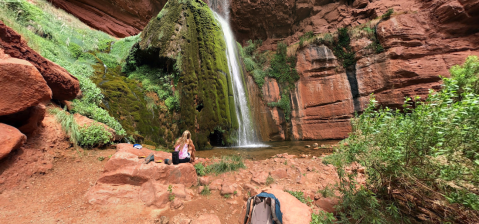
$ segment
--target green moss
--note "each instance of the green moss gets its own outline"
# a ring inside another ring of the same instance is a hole
[[[229,77],[230,76],[225,52],[225,45],[221,29],[207,5],[201,1],[189,0],[170,0],[158,15],[149,22],[141,35],[141,39],[130,53],[123,69],[125,71],[132,71],[144,64],[155,65],[168,72],[172,70],[174,63],[179,69],[177,90],[179,98],[179,113],[181,118],[176,121],[180,132],[190,130],[198,148],[210,148],[208,137],[215,127],[220,126],[226,130],[230,130],[237,115],[233,116],[231,108],[234,103],[231,99]],[[202,108],[200,112],[196,110],[200,104]]]

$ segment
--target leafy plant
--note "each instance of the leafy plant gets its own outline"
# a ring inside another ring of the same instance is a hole
[[[274,183],[274,178],[270,175],[269,175],[266,180],[266,183],[264,183],[268,186]]]
[[[477,56],[470,56],[462,66],[453,66],[450,70],[451,78],[443,78],[443,89],[436,93],[431,91],[427,99],[421,101],[417,98],[406,98],[402,110],[385,108],[376,110],[376,102],[373,96],[368,108],[352,121],[353,130],[337,152],[324,160],[336,166],[340,178],[339,189],[342,195],[338,210],[342,211],[339,221],[358,220],[367,223],[380,223],[405,222],[412,218],[423,217],[424,221],[435,222],[469,223],[479,219],[478,191],[474,190],[479,187],[479,114],[479,96],[478,92],[479,62]],[[365,167],[367,180],[364,186],[358,188],[356,180],[357,172],[346,172],[345,167],[354,161]],[[437,214],[432,216],[427,214]]]
[[[205,186],[204,188],[200,193],[201,195],[206,196],[211,194],[211,192],[209,188],[209,186]]]
[[[224,198],[228,199],[232,197],[231,196],[230,194],[226,194],[225,193]]]
[[[101,156],[97,158],[99,161],[104,161],[105,159],[105,157]]]
[[[336,220],[333,213],[329,213],[321,210],[319,210],[318,214],[312,213],[311,219],[313,220],[309,223],[312,224],[331,224],[335,223],[334,221]]]
[[[173,201],[175,199],[175,195],[171,192],[173,191],[172,185],[169,185],[168,188],[169,196],[168,194],[169,201]]]
[[[346,28],[338,28],[338,41],[334,43],[333,53],[341,62],[342,60],[343,66],[344,68],[348,68],[350,66],[355,64],[356,63],[355,58],[355,53],[352,49],[350,43],[350,37],[348,32],[348,28],[344,27]]]
[[[317,192],[321,194],[323,198],[324,197],[333,197],[335,196],[334,191],[334,189],[329,186],[331,185],[326,186],[324,189],[319,189]]]
[[[230,156],[225,156],[218,162],[210,165],[206,167],[206,173],[215,173],[216,175],[227,172],[235,171],[242,168],[246,168],[243,161],[242,157],[237,155],[236,155],[229,157]]]
[[[305,204],[310,205],[311,205],[313,201],[308,197],[304,197],[303,192],[299,191],[294,191],[286,190],[286,192],[287,192],[295,197],[300,201]]]
[[[206,175],[206,169],[203,165],[202,163],[198,163],[194,165],[194,167],[198,176],[202,176]]]

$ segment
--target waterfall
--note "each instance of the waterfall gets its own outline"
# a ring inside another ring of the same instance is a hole
[[[251,119],[250,112],[243,82],[243,80],[239,64],[237,60],[236,49],[236,42],[232,31],[229,24],[228,20],[224,18],[215,12],[215,16],[221,27],[223,32],[226,45],[226,55],[228,62],[230,77],[233,89],[236,113],[239,126],[238,131],[238,135],[237,146],[242,147],[264,147],[265,145],[261,144],[257,139],[254,126]],[[223,13],[228,19],[227,6],[225,2],[223,5]]]

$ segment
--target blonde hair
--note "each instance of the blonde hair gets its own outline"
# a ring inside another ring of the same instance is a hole
[[[175,144],[175,148],[180,145],[181,145],[180,149],[184,147],[185,144],[187,144],[187,140],[191,139],[191,134],[187,129],[186,132],[185,130],[180,138],[179,137]]]

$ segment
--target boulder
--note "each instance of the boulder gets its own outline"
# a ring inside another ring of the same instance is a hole
[[[310,224],[311,220],[312,209],[305,204],[301,202],[296,198],[290,194],[279,189],[269,189],[265,192],[269,193],[274,194],[279,201],[281,205],[281,210],[283,217],[283,224]]]
[[[16,127],[23,133],[28,134],[33,133],[41,124],[45,116],[46,110],[45,106],[43,104],[39,104],[28,108],[24,110],[10,115],[0,116],[0,122]]]
[[[11,126],[1,123],[0,124],[0,159],[2,159],[8,155],[11,151],[17,149],[23,145],[26,141],[27,137],[23,134],[17,129]]]
[[[279,168],[281,169],[276,169],[270,172],[270,176],[271,174],[272,178],[277,179],[282,179],[287,178],[289,177],[287,173],[286,169]]]
[[[338,199],[334,198],[320,198],[320,199],[315,201],[316,206],[317,206],[325,211],[330,213],[334,213],[335,212],[334,205],[335,207],[338,203],[339,202]]]
[[[265,184],[267,179],[269,175],[268,172],[262,171],[261,172],[257,172],[253,174],[252,181],[253,182],[259,185],[263,185]]]
[[[190,200],[193,193],[185,189],[185,187],[190,187],[197,184],[197,176],[196,171],[192,164],[186,163],[175,165],[169,165],[162,163],[151,162],[148,164],[144,164],[144,159],[139,157],[154,154],[156,161],[171,157],[171,153],[153,151],[145,148],[141,150],[134,148],[132,144],[117,144],[117,151],[108,161],[105,165],[104,172],[97,182],[86,194],[88,201],[93,204],[105,204],[118,203],[124,200],[136,202],[141,200],[145,205],[160,208],[165,207],[169,201],[169,197],[168,187],[172,185],[172,193],[178,198],[185,200]]]
[[[78,79],[71,75],[65,69],[43,57],[28,46],[26,41],[22,39],[20,35],[0,21],[0,44],[4,50],[4,52],[14,58],[23,59],[31,63],[41,74],[51,90],[51,98],[59,100],[73,100],[80,92],[80,87]],[[5,69],[0,69],[1,71]],[[33,105],[29,105],[28,107]]]
[[[18,128],[22,133],[29,134],[35,131],[41,124],[44,118],[46,113],[46,107],[42,103],[31,108],[30,115],[27,121],[27,123]]]
[[[218,216],[213,214],[203,214],[197,219],[192,221],[190,224],[221,224],[221,222]]]
[[[227,181],[224,181],[222,185],[220,193],[223,195],[229,194],[230,195],[234,194],[235,190],[236,192],[236,187],[237,185]]]
[[[0,92],[0,116],[11,115],[26,110],[27,108],[35,106],[44,101],[50,100],[52,96],[52,93],[45,80],[35,67],[29,62],[24,60],[8,57],[3,57],[0,61],[0,87],[3,91]]]
[[[209,184],[210,182],[210,178],[206,176],[204,177],[200,177],[199,180],[200,185],[204,185],[205,186]]]

